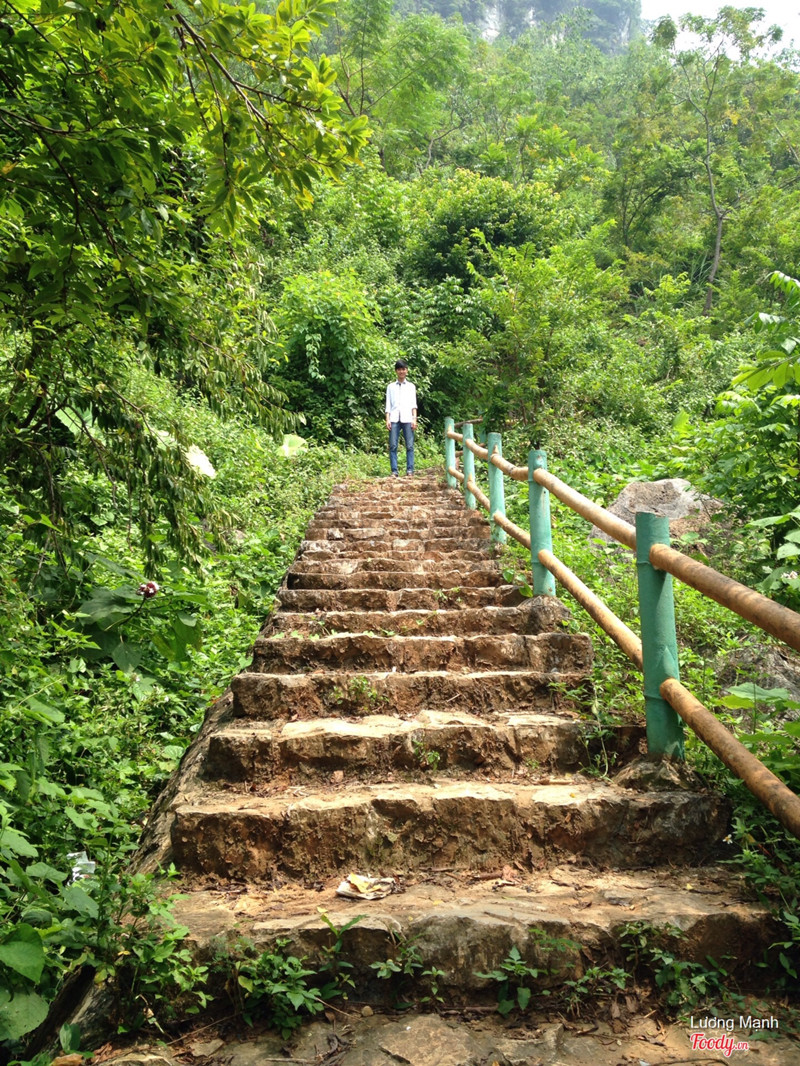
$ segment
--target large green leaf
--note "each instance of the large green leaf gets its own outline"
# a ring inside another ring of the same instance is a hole
[[[15,928],[11,937],[0,945],[0,962],[34,983],[38,981],[44,968],[45,958],[42,942],[40,936],[32,926],[23,923]]]
[[[7,993],[0,997],[0,1040],[9,1041],[15,1041],[37,1028],[45,1019],[48,1013],[48,1004],[41,996],[33,992],[16,992],[11,998]]]

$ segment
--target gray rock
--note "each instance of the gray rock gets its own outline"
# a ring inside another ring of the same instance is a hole
[[[666,757],[649,755],[639,757],[627,765],[615,776],[614,781],[618,786],[636,791],[651,792],[683,790],[700,791],[705,787],[701,777],[684,762]]]
[[[688,532],[698,532],[710,522],[712,516],[722,508],[722,503],[714,498],[700,493],[686,479],[675,478],[649,482],[632,482],[625,487],[614,502],[607,508],[613,515],[635,526],[635,515],[640,512],[649,512],[669,518],[671,534],[676,537]],[[607,543],[613,543],[612,539],[597,527],[592,527],[591,539],[599,539]]]

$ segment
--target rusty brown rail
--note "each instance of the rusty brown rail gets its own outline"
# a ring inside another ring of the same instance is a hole
[[[661,694],[679,715],[721,760],[728,767],[744,782],[747,787],[775,816],[788,829],[800,839],[800,798],[796,795],[734,736],[700,701],[676,679],[671,678],[664,681],[660,687]]]
[[[661,696],[721,760],[778,819],[791,832],[800,839],[800,799],[726,728],[713,713],[698,700],[675,678],[667,678],[660,686]],[[688,557],[665,544],[655,543],[649,550],[648,557],[652,566],[677,578],[800,652],[800,615],[715,570]],[[596,504],[544,469],[518,467],[461,435],[448,431],[447,436],[454,440],[463,440],[464,447],[514,480],[527,482],[532,479],[573,510],[621,544],[635,551],[637,540],[635,527]],[[539,549],[537,559],[558,580],[639,669],[643,668],[642,643],[638,636],[620,619],[560,560],[549,549]],[[490,515],[492,521],[525,547],[531,550],[531,535],[496,509],[493,514],[490,500],[470,476],[465,487]],[[463,483],[465,476],[452,466],[447,471]]]

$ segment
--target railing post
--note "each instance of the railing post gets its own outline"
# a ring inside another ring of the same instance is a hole
[[[474,479],[475,471],[475,455],[466,447],[467,439],[471,441],[474,439],[472,423],[465,423],[462,428],[463,442],[462,464],[464,477],[463,488],[464,486],[464,497],[467,508],[475,510],[477,506],[477,502],[474,494],[467,489],[467,483],[470,478]]]
[[[447,484],[449,488],[458,488],[458,482],[456,478],[448,472],[451,467],[455,469],[456,463],[455,440],[449,437],[448,433],[454,431],[454,419],[449,417],[445,419],[445,468]]]
[[[679,679],[678,653],[675,625],[672,575],[654,568],[649,558],[651,546],[655,544],[670,544],[669,521],[666,517],[640,511],[636,516],[636,554],[641,630],[648,753],[684,759],[683,726],[678,715],[660,694],[660,685],[668,678]]]
[[[555,578],[538,560],[538,554],[541,549],[552,551],[552,539],[549,496],[549,492],[534,480],[534,470],[539,469],[547,470],[546,453],[542,450],[530,450],[528,458],[529,513],[529,523],[531,542],[531,564],[534,595],[555,596]]]
[[[503,472],[491,463],[491,457],[494,452],[502,459],[502,444],[501,433],[489,433],[487,437],[487,446],[489,455],[488,474],[491,518],[498,511],[505,517],[505,506]],[[496,523],[491,522],[491,536],[494,543],[506,544],[507,538],[506,531]]]

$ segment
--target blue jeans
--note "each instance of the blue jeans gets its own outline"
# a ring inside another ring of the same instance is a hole
[[[402,431],[406,449],[406,472],[414,472],[414,433],[411,423],[403,423],[399,422],[391,422],[389,434],[389,449],[391,470],[392,474],[398,474],[398,464],[397,455],[400,432]]]

